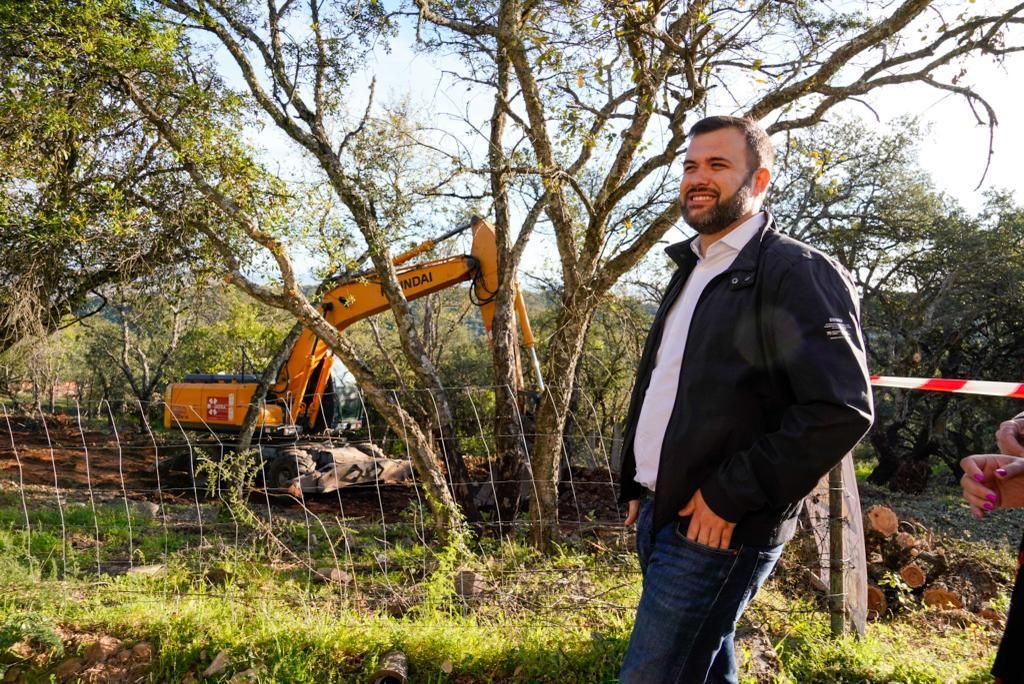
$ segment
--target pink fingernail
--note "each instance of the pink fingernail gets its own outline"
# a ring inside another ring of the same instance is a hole
[[[985,498],[989,501],[993,503],[997,502],[997,496],[994,494],[987,494]]]
[[[1000,468],[995,470],[996,475],[1002,477],[1006,477],[1007,473],[1006,469],[1002,468]]]
[[[974,475],[974,479],[978,482],[982,482],[984,479],[984,475],[981,473],[975,473]]]
[[[987,502],[983,504],[983,508],[986,510],[992,510],[995,506],[991,503]]]

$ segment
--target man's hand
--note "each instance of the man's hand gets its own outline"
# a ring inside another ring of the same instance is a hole
[[[727,549],[730,544],[732,534],[736,524],[728,521],[720,517],[710,509],[704,500],[701,491],[698,489],[686,506],[678,512],[680,517],[691,516],[687,534],[688,539],[713,548]]]
[[[640,500],[636,499],[628,501],[628,509],[627,516],[624,522],[624,526],[629,526],[636,522],[638,515],[640,503]]]

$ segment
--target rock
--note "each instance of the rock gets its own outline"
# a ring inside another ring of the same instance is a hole
[[[71,658],[60,663],[54,670],[52,674],[59,681],[69,681],[73,678],[76,678],[84,667],[84,661],[80,658]]]
[[[154,648],[149,642],[140,642],[131,648],[130,652],[133,661],[137,663],[147,663],[153,660],[155,652]]]
[[[477,596],[484,590],[484,582],[482,576],[477,572],[470,570],[461,570],[456,573],[454,580],[456,594],[464,598]]]
[[[258,668],[250,668],[242,672],[237,673],[228,680],[228,684],[244,684],[247,682],[258,682],[262,673]]]
[[[132,514],[140,518],[150,520],[158,518],[160,511],[160,506],[154,502],[146,501],[129,501],[129,509]]]
[[[161,576],[167,573],[167,566],[164,564],[151,564],[131,567],[127,570],[127,574],[147,576]]]
[[[109,657],[122,650],[123,646],[123,642],[111,636],[104,635],[99,637],[99,640],[91,644],[86,650],[83,658],[87,667],[90,667],[95,664],[105,662]]]
[[[317,570],[315,578],[322,582],[343,585],[348,585],[354,580],[351,574],[335,567],[336,568],[322,568]]]
[[[768,682],[775,681],[782,669],[782,663],[775,651],[771,642],[767,635],[750,627],[736,629],[735,647],[740,673],[744,679],[753,679],[757,682]]]
[[[207,583],[215,587],[221,587],[228,583],[233,578],[232,574],[223,568],[216,567],[206,571],[204,578]]]
[[[221,650],[214,658],[210,665],[202,674],[203,677],[210,677],[221,673],[226,669],[229,659],[229,653],[225,650]]]

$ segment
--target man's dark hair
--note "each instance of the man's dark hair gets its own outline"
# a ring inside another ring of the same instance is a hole
[[[774,149],[766,132],[757,122],[751,119],[729,116],[712,116],[702,119],[693,125],[688,134],[689,138],[727,128],[734,128],[743,133],[747,145],[749,169],[751,173],[760,167],[771,168],[774,158]]]

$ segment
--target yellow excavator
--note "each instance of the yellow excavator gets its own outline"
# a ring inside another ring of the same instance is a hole
[[[401,481],[411,477],[409,462],[386,458],[376,445],[352,442],[336,446],[337,439],[360,428],[364,411],[353,375],[308,328],[301,333],[259,411],[256,426],[264,440],[259,447],[267,489],[307,493],[328,492],[347,485],[377,481]],[[426,241],[394,258],[399,281],[406,300],[413,300],[468,280],[490,339],[498,281],[496,239],[492,226],[475,216],[470,222],[436,239]],[[163,424],[166,429],[188,429],[219,432],[238,432],[258,386],[258,378],[251,374],[195,374],[166,386]],[[319,306],[324,318],[339,330],[390,308],[376,273],[368,270],[324,293]],[[522,293],[517,284],[514,296],[515,310],[534,375],[536,392],[543,392],[544,384]],[[471,253],[411,264],[412,260],[467,229],[472,229]]]

